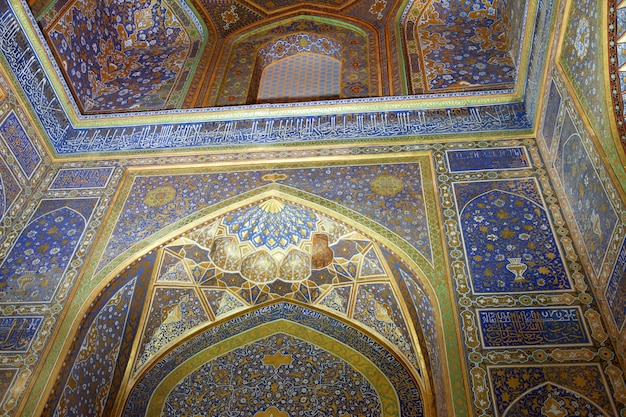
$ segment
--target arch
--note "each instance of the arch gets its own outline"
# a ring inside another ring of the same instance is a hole
[[[393,383],[377,366],[371,359],[348,343],[346,339],[352,336],[348,329],[341,341],[320,331],[300,322],[301,318],[291,316],[265,322],[235,334],[226,340],[196,347],[192,353],[187,354],[184,347],[202,337],[202,333],[196,334],[169,354],[182,355],[183,362],[177,361],[178,365],[155,387],[146,408],[146,415],[157,415],[163,408],[168,396],[179,382],[212,360],[226,355],[236,349],[245,349],[250,345],[272,336],[283,334],[307,342],[306,350],[318,349],[330,353],[366,378],[378,395],[384,416],[400,416],[400,401],[397,390],[404,394],[398,386],[400,380],[392,377]],[[300,308],[295,305],[278,305],[267,306],[288,311],[294,315],[299,313]],[[293,360],[290,356],[296,356],[297,352],[285,354],[286,361]],[[315,314],[315,312],[302,309],[302,314]],[[254,369],[254,373],[262,373],[262,367],[258,364],[260,369]],[[276,359],[275,368],[281,367],[279,359]],[[336,366],[336,364],[327,363],[318,365]],[[250,361],[248,366],[255,366]],[[319,320],[325,320],[319,316]],[[405,378],[409,374],[404,373]],[[421,406],[414,409],[419,410]]]
[[[329,216],[342,220],[349,221],[348,217],[333,211],[321,205],[319,199],[315,202],[303,200],[302,196],[298,197],[291,195],[288,187],[280,187],[280,192],[275,186],[263,187],[264,191],[260,193],[256,189],[247,199],[234,201],[223,209],[211,212],[197,221],[177,229],[173,233],[154,243],[148,253],[138,253],[127,263],[121,265],[117,272],[122,271],[122,275],[118,275],[121,280],[125,269],[138,259],[142,262],[148,258],[152,257],[171,244],[185,244],[197,238],[205,224],[224,218],[230,212],[270,199],[281,198],[285,203],[299,205],[322,215]],[[433,370],[428,357],[428,352],[423,348],[424,338],[415,334],[421,334],[421,321],[417,317],[415,301],[409,298],[405,289],[402,293],[397,289],[397,283],[389,283],[397,295],[398,308],[410,323],[411,338],[418,344],[420,361],[419,374],[415,373],[414,378],[419,381],[425,399],[424,408],[429,413],[435,413],[435,401],[446,401],[447,395],[444,386],[433,386],[430,376],[433,372],[439,372],[445,380],[446,372],[439,370]],[[350,323],[351,327],[363,334],[374,334],[375,339],[384,346],[394,357],[401,358],[402,364],[407,361],[406,355],[392,343],[385,339],[376,328],[348,317],[344,314],[326,309],[323,314],[337,320]],[[414,261],[403,254],[385,237],[351,221],[352,225],[384,246],[385,250],[396,254],[405,264],[406,273],[412,273],[411,270],[420,271]],[[262,311],[262,307],[268,303],[253,306],[235,311],[235,316],[224,316],[223,320],[219,317],[211,323],[187,330],[184,334],[172,339],[171,343],[178,344],[182,343],[189,338],[191,334],[197,334],[200,328],[203,332],[226,320],[237,317],[249,311]],[[442,328],[437,299],[428,281],[421,278],[423,273],[414,276],[415,282],[419,282],[424,295],[429,299],[434,308],[432,320],[435,324],[434,329],[438,330]],[[168,354],[172,344],[168,344],[167,349],[145,363],[133,379],[146,375],[164,355]],[[434,348],[444,352],[445,348],[442,343],[444,337],[439,334],[427,340],[436,340],[439,346]],[[136,333],[133,351],[138,351],[140,333]],[[446,368],[446,356],[442,352],[440,360],[437,364]],[[302,304],[301,300],[295,299],[286,301],[295,304]],[[145,312],[150,303],[147,299],[143,307]],[[126,370],[127,379],[134,371]],[[120,410],[121,405],[118,400],[116,410]],[[156,271],[162,264],[155,264]],[[155,275],[151,273],[152,281],[156,279]],[[412,313],[407,313],[408,309],[412,309]],[[187,271],[191,270],[186,265]],[[280,300],[285,301],[284,296]],[[320,309],[319,305],[314,307]]]
[[[356,22],[352,23],[341,22],[332,18],[309,14],[281,18],[242,35],[230,38],[223,48],[224,54],[218,59],[218,65],[224,69],[222,78],[214,81],[211,90],[211,99],[215,100],[215,105],[232,105],[249,103],[255,100],[263,67],[259,53],[264,47],[280,42],[288,28],[288,32],[308,37],[326,38],[334,44],[341,45],[341,87],[338,98],[349,98],[366,97],[378,94],[380,81],[378,75],[378,69],[372,59],[378,56],[375,31]]]

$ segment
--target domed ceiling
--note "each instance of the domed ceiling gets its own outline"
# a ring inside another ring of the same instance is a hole
[[[41,29],[60,72],[82,114],[117,113],[303,101],[366,98],[391,96],[457,94],[510,94],[515,92],[523,64],[521,52],[528,13],[526,2],[507,0],[328,0],[312,2],[291,0],[223,1],[142,0],[138,1],[74,0],[42,1],[30,0],[30,8]]]

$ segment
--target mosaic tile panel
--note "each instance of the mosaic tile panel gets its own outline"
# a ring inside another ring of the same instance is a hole
[[[391,164],[379,166],[340,166],[323,168],[293,169],[254,172],[250,171],[217,173],[201,175],[141,176],[135,178],[130,192],[100,264],[101,268],[131,246],[179,219],[232,197],[254,190],[269,184],[285,185],[314,194],[361,213],[383,225],[411,243],[426,257],[430,257],[430,245],[422,187],[421,170],[419,164]],[[140,219],[134,215],[139,212],[153,213]]]
[[[105,188],[115,168],[105,167],[99,168],[65,169],[59,170],[56,175],[49,188],[51,190],[85,189],[94,188]]]
[[[534,415],[546,414],[557,416],[571,415],[592,416],[617,415],[609,394],[610,390],[604,384],[600,368],[596,365],[583,365],[579,366],[534,366],[489,368],[489,376],[494,388],[494,398],[498,416],[509,415],[519,415],[523,412],[530,412]]]
[[[190,10],[175,2],[160,1],[156,3],[146,0],[131,2],[112,3],[100,0],[74,0],[45,32],[59,61],[59,66],[68,80],[83,111],[89,113],[142,110],[158,110],[175,107],[183,98],[181,91],[198,57],[198,51],[202,43],[203,31],[188,14]]]
[[[0,303],[50,302],[61,280],[78,244],[81,239],[86,226],[98,201],[97,198],[42,200],[32,219],[20,234],[16,242],[7,256],[0,265]]]
[[[536,182],[532,179],[522,179],[513,181],[454,183],[454,189],[459,209],[463,237],[472,278],[473,289],[477,293],[494,293],[569,290],[571,286],[549,219]]]
[[[273,407],[282,413],[266,415],[307,415],[312,413],[330,416],[350,415],[369,416],[383,416],[383,411],[378,394],[367,378],[343,360],[315,345],[286,334],[278,333],[233,350],[204,364],[177,384],[165,400],[164,416],[182,416],[190,414],[216,415],[243,415],[268,410]],[[311,386],[306,381],[315,381]]]
[[[563,135],[566,130],[564,126],[555,165],[558,170],[563,186],[563,190],[568,199],[573,213],[576,220],[592,263],[596,271],[600,270],[618,218],[605,189],[605,185],[601,181],[592,161],[579,135],[574,134],[568,138]]]
[[[27,352],[33,340],[37,334],[40,326],[44,320],[44,316],[18,317],[0,316],[0,352]]]
[[[68,381],[63,389],[59,403],[53,414],[54,416],[81,415],[102,416],[105,412],[105,405],[108,397],[121,343],[121,336],[126,325],[128,318],[136,280],[131,280],[114,295],[110,300],[99,312],[90,325],[76,357],[73,361]]]
[[[524,309],[477,309],[478,319],[480,324],[483,346],[487,348],[499,348],[533,346],[545,346],[564,345],[569,346],[590,344],[583,321],[581,310],[577,308],[526,308]]]
[[[424,411],[419,388],[404,366],[392,355],[371,339],[344,323],[335,320],[323,314],[308,310],[304,307],[285,303],[277,303],[240,316],[235,320],[223,323],[209,331],[204,332],[173,350],[143,376],[131,393],[125,411],[128,414],[140,416],[145,415],[147,404],[164,375],[168,374],[185,362],[210,346],[219,346],[222,341],[232,337],[243,337],[249,340],[261,339],[255,335],[261,332],[286,332],[300,339],[309,337],[308,328],[329,337],[328,339],[316,338],[316,344],[327,340],[331,347],[339,340],[351,349],[354,349],[369,360],[386,376],[396,392],[397,398],[400,402],[400,415],[420,416],[424,415]]]
[[[4,140],[13,155],[17,161],[24,174],[28,179],[32,178],[33,174],[40,165],[42,161],[41,157],[14,112],[10,112],[8,116],[0,123],[0,135]]]
[[[15,201],[21,194],[23,190],[19,182],[15,177],[12,171],[6,163],[3,158],[0,158],[0,220],[2,220],[5,214],[8,212]]]
[[[619,331],[623,330],[626,323],[626,239],[622,244],[622,246],[606,287],[604,294],[615,323]]]
[[[492,170],[530,168],[530,162],[524,148],[522,147],[515,147],[513,148],[499,148],[467,150],[450,150],[446,151],[446,156],[448,161],[448,165],[451,172],[479,171]]]

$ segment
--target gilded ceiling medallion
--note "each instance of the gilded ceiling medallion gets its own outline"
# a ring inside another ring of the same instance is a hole
[[[159,207],[165,205],[173,200],[176,196],[176,191],[173,187],[169,186],[162,186],[153,189],[149,191],[144,199],[145,204],[151,207]]]
[[[398,194],[404,189],[404,185],[401,179],[395,176],[384,174],[386,175],[380,175],[373,180],[370,184],[371,190],[377,194],[384,196],[392,197]]]

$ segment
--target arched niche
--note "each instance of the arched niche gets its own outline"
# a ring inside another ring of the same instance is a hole
[[[341,45],[338,56],[335,52],[329,55],[317,50],[322,54],[314,57],[319,60],[325,60],[332,55],[332,63],[336,63],[333,59],[338,59],[340,66],[340,90],[337,98],[351,98],[375,96],[379,94],[379,84],[378,68],[375,63],[378,56],[376,34],[368,27],[339,21],[325,17],[309,15],[302,15],[271,22],[239,36],[228,39],[222,48],[223,52],[217,64],[224,76],[214,81],[211,90],[211,98],[216,106],[247,104],[255,102],[261,75],[265,67],[261,62],[263,48],[297,39],[298,46],[302,47],[301,42],[308,42],[310,46],[315,47],[319,39],[328,39],[328,44]],[[293,36],[284,36],[289,32]]]
[[[282,37],[263,46],[258,52],[248,98],[249,103],[275,102],[280,101],[285,102],[307,100],[336,99],[341,97],[342,84],[349,81],[343,78],[348,74],[342,70],[343,49],[342,45],[330,36],[324,36],[303,32]]]
[[[355,334],[355,347],[372,346],[386,358],[393,358],[420,390],[417,396],[426,416],[443,414],[448,402],[446,360],[438,302],[430,285],[412,261],[373,231],[319,205],[270,188],[249,199],[212,214],[156,243],[151,251],[129,261],[94,300],[75,334],[75,340],[66,357],[66,363],[50,396],[47,409],[52,413],[58,406],[60,397],[77,400],[87,397],[72,380],[78,364],[95,363],[94,357],[110,357],[116,366],[108,371],[109,380],[97,399],[115,411],[114,415],[123,415],[123,411],[143,389],[124,391],[124,387],[138,386],[150,373],[162,369],[161,363],[172,351],[197,338],[204,339],[228,323],[237,327],[244,315],[261,324],[269,307],[280,305],[280,315],[285,315],[289,308],[301,308],[334,324],[316,330],[344,343],[341,334],[323,333],[339,327]],[[127,321],[106,324],[101,312],[110,300],[118,300],[120,287],[134,280],[136,284],[127,303]],[[243,266],[256,263],[262,270],[272,259],[276,262],[276,272],[287,266],[288,273],[278,272],[282,280],[267,278],[262,274],[251,276]],[[119,329],[106,343],[89,339],[90,330],[95,326]],[[259,229],[272,231],[260,238]],[[310,273],[301,273],[303,263]],[[255,224],[265,224],[266,228],[255,228]],[[385,375],[394,367],[379,371]]]

